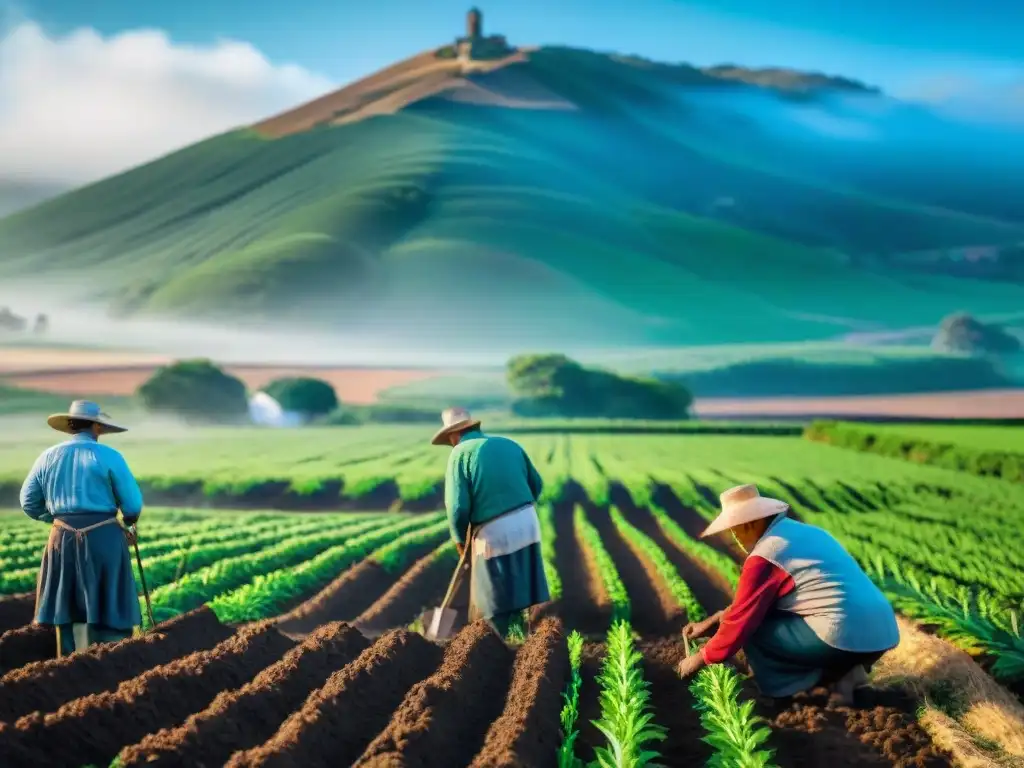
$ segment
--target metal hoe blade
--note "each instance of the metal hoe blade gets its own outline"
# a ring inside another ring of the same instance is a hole
[[[422,621],[425,628],[424,636],[429,640],[434,641],[444,640],[450,637],[458,614],[456,610],[449,608],[434,608],[422,613]]]
[[[468,569],[467,554],[471,546],[473,532],[471,528],[467,537],[467,544],[464,549],[450,581],[448,589],[440,606],[426,611],[421,615],[425,638],[432,641],[442,640],[449,637],[457,617],[457,611],[449,607],[463,573]]]

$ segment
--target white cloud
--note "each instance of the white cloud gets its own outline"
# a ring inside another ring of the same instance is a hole
[[[219,132],[256,121],[330,90],[331,82],[296,65],[274,65],[250,44],[227,40],[203,47],[176,44],[158,30],[135,30],[105,38],[92,29],[79,29],[61,37],[50,36],[36,23],[21,19],[0,32],[0,184],[39,182],[73,185],[104,177]]]

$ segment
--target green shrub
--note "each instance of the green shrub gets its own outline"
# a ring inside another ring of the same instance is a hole
[[[588,417],[659,420],[688,418],[693,396],[682,384],[651,379],[621,376],[605,370],[586,368],[562,354],[524,355],[510,359],[507,368],[508,385],[513,396],[512,411],[522,417],[548,418],[553,417],[584,418]]]
[[[248,403],[245,385],[241,380],[226,373],[208,360],[184,360],[158,369],[151,378],[139,387],[137,396],[147,410],[157,413],[170,414],[192,421],[231,423],[245,420],[248,414]]]
[[[306,377],[276,379],[264,388],[264,392],[272,397],[287,411],[303,414],[309,417],[325,416],[338,408],[339,402],[333,386],[327,382],[319,379]]]

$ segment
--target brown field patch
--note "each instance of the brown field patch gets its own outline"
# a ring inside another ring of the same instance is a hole
[[[26,372],[106,368],[140,366],[156,366],[169,360],[168,356],[131,351],[75,349],[18,347],[0,347],[0,375],[18,374]]]
[[[328,381],[335,389],[340,400],[347,403],[364,405],[376,402],[380,393],[392,387],[444,375],[445,372],[425,369],[285,366],[229,365],[224,369],[242,380],[252,391],[278,378],[293,376],[310,376]],[[68,366],[60,370],[38,367],[33,371],[22,369],[18,372],[6,373],[0,368],[0,373],[6,383],[23,388],[67,395],[71,397],[82,395],[99,396],[129,396],[154,373],[158,364],[103,366],[93,363],[95,367],[85,366]]]

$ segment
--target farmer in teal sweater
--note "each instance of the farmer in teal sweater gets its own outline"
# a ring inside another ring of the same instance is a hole
[[[550,596],[542,562],[540,527],[535,505],[543,486],[540,476],[522,447],[510,439],[484,434],[480,429],[480,421],[461,408],[450,408],[442,413],[443,428],[435,434],[432,444],[453,446],[446,470],[445,501],[452,538],[461,555],[466,546],[470,546],[471,580],[469,621],[484,618],[503,639],[515,628],[524,632],[524,611],[529,607],[549,601]]]

